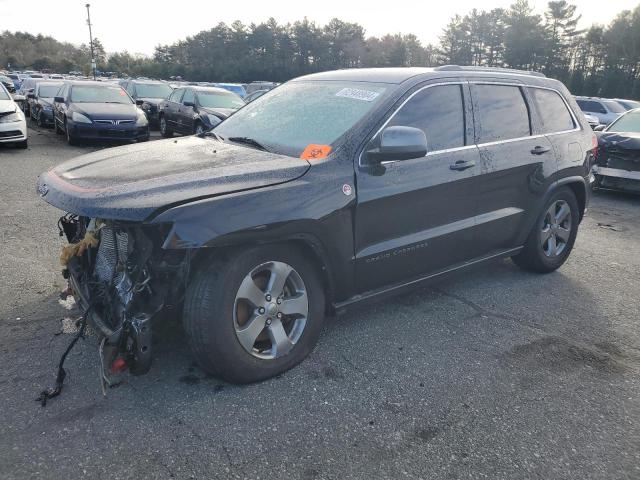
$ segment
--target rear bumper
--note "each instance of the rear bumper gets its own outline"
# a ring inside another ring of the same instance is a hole
[[[597,165],[593,167],[593,173],[597,175],[611,177],[620,178],[630,180],[636,180],[640,181],[640,171],[632,171],[621,169],[612,168],[606,167],[602,167]]]
[[[0,143],[19,142],[23,141],[27,139],[27,130],[26,121],[23,120],[18,122],[0,123]]]

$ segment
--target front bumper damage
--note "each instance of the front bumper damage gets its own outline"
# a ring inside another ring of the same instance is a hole
[[[127,368],[131,374],[144,374],[149,370],[152,360],[152,323],[181,305],[190,262],[190,251],[165,250],[161,248],[166,228],[132,223],[111,222],[66,215],[60,219],[59,225],[70,244],[62,250],[61,261],[64,267],[63,273],[79,307],[90,325],[101,339],[100,351],[103,382],[109,384],[111,375]]]
[[[592,169],[592,173],[596,176],[598,188],[623,190],[640,193],[640,139],[632,137],[626,137],[620,134],[609,133],[600,137],[600,143],[596,163]]]

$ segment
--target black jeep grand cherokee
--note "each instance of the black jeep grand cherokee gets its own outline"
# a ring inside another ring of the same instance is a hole
[[[61,257],[70,286],[93,327],[103,336],[105,375],[110,364],[127,365],[134,374],[148,371],[151,359],[151,323],[175,309],[180,312],[193,354],[204,370],[234,383],[263,380],[294,366],[307,356],[318,339],[325,314],[491,259],[508,256],[524,268],[543,273],[558,269],[569,256],[587,203],[589,175],[597,142],[588,124],[564,85],[535,73],[449,66],[432,69],[371,69],[328,72],[293,79],[240,110],[207,134],[104,150],[63,163],[40,176],[37,190],[47,202],[67,212],[60,222],[69,242]]]

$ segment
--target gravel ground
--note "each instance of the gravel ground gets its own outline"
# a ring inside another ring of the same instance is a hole
[[[159,333],[152,372],[142,377],[127,377],[103,398],[97,378],[98,360],[95,337],[79,342],[66,363],[69,374],[63,394],[43,408],[33,400],[41,389],[53,385],[56,362],[71,338],[68,318],[78,314],[59,304],[58,295],[63,286],[56,259],[62,242],[55,227],[59,212],[38,199],[34,187],[37,174],[61,161],[98,147],[69,147],[49,130],[31,130],[28,151],[0,147],[0,233],[2,281],[0,285],[0,380],[0,478],[217,478],[362,479],[369,478],[640,479],[640,198],[604,192],[594,196],[570,260],[560,271],[546,276],[525,273],[508,261],[501,261],[430,288],[328,319],[319,345],[309,359],[290,372],[260,384],[238,387],[208,377],[192,364],[179,326],[167,326]]]

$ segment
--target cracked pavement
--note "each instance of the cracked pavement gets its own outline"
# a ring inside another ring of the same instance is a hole
[[[71,352],[66,365],[68,375],[63,394],[43,408],[34,401],[39,391],[54,384],[55,366],[72,335],[61,333],[63,319],[74,315],[57,302],[63,284],[56,259],[62,242],[56,232],[57,211],[38,199],[34,189],[37,174],[57,163],[97,147],[69,147],[51,132],[32,128],[27,152],[0,146],[0,225],[2,281],[0,285],[0,394],[1,399],[0,478],[222,478],[359,479],[363,478],[640,479],[640,198],[614,193],[596,193],[570,259],[557,273],[543,276],[523,272],[506,259],[421,290],[355,310],[344,316],[328,319],[317,349],[300,366],[270,381],[242,387],[225,384],[202,373],[191,361],[179,325],[164,325],[158,332],[152,372],[142,377],[128,376],[104,398],[100,392],[96,338],[88,337]]]

